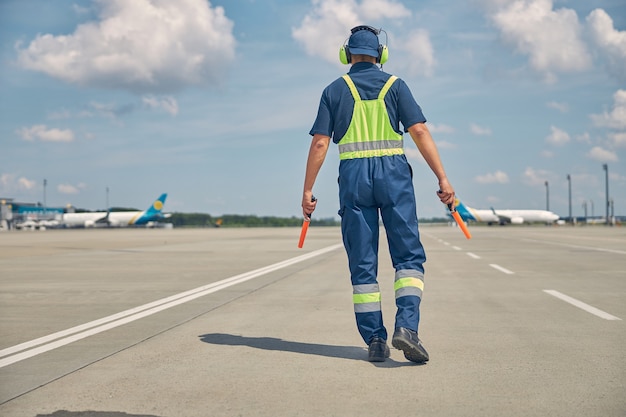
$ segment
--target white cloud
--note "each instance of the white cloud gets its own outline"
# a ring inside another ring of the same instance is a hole
[[[527,167],[523,175],[523,182],[528,185],[535,186],[540,185],[544,185],[546,181],[550,180],[554,176],[550,172],[543,170],[536,170],[531,167]]]
[[[111,103],[104,103],[93,101],[89,103],[87,110],[81,111],[78,117],[102,117],[107,118],[113,120],[118,120],[119,117],[129,114],[134,111],[134,105],[132,104],[119,105]]]
[[[470,126],[470,130],[474,135],[481,136],[490,136],[492,133],[491,129],[477,125],[472,123]]]
[[[587,132],[583,132],[585,133],[576,136],[576,140],[579,142],[583,143],[590,144],[592,143],[590,134]]]
[[[24,177],[17,177],[13,174],[4,173],[0,175],[0,192],[5,195],[14,192],[18,190],[31,190],[35,188],[37,184],[37,181],[30,180]]]
[[[21,177],[17,179],[17,185],[18,189],[26,190],[30,190],[35,188],[37,184],[37,182],[33,180],[30,180],[24,177]]]
[[[593,122],[600,127],[605,127],[618,130],[626,130],[626,90],[619,89],[613,96],[613,109],[609,112],[605,112],[602,114],[597,114],[591,115]]]
[[[531,67],[536,71],[543,74],[548,81],[553,81],[557,73],[582,71],[591,67],[591,57],[581,37],[582,27],[574,10],[564,8],[553,10],[552,0],[517,0],[506,4],[499,2],[498,6],[505,6],[498,9],[491,17],[496,26],[500,30],[502,38],[506,43],[513,45],[516,51],[529,57]]]
[[[24,140],[31,141],[38,140],[46,142],[70,142],[74,140],[74,134],[72,130],[68,129],[63,130],[54,128],[49,128],[45,125],[35,125],[31,127],[24,127],[15,132]]]
[[[321,57],[329,62],[339,64],[339,57],[338,53],[340,48],[349,36],[349,29],[364,22],[378,21],[385,18],[394,19],[406,18],[411,16],[411,11],[399,2],[391,0],[364,0],[360,1],[354,0],[312,0],[313,9],[304,17],[300,26],[292,29],[292,37],[304,46],[306,53],[312,56]]]
[[[447,141],[439,140],[435,140],[437,148],[440,149],[455,149],[457,148],[456,144]]]
[[[591,149],[587,155],[591,159],[601,162],[617,162],[618,160],[617,154],[613,151],[607,150],[599,146],[596,146]]]
[[[57,191],[61,194],[77,194],[79,193],[81,189],[85,188],[85,184],[82,183],[77,185],[65,184],[59,184],[57,187]]]
[[[555,109],[562,113],[567,113],[569,110],[569,105],[566,103],[564,103],[553,101],[546,103],[546,106],[550,108]]]
[[[563,145],[567,143],[571,140],[570,135],[566,132],[554,126],[551,126],[551,134],[546,137],[546,142],[547,142],[553,145],[559,146]]]
[[[509,176],[504,172],[499,170],[493,173],[488,173],[484,175],[476,176],[475,181],[482,184],[492,184],[494,183],[505,184],[509,182]]]
[[[609,140],[612,146],[616,147],[626,147],[626,132],[623,132],[619,133],[612,133],[608,135]]]
[[[617,31],[614,27],[612,18],[602,9],[595,9],[586,18],[592,40],[606,58],[609,72],[623,81],[626,81],[626,31]]]
[[[415,160],[421,163],[425,163],[425,161],[419,150],[413,147],[409,147],[405,148],[405,154],[408,159]]]
[[[178,103],[173,97],[169,96],[162,97],[158,98],[154,96],[143,96],[143,103],[150,108],[162,109],[171,115],[174,116],[178,114]]]
[[[403,56],[409,59],[402,60],[407,63],[408,71],[413,75],[417,75],[432,76],[436,65],[436,61],[434,51],[428,31],[421,29],[410,31],[407,36],[400,38],[394,43],[398,56]]]
[[[226,16],[223,7],[212,8],[207,0],[180,0],[173,2],[166,0],[96,0],[99,20],[79,25],[72,34],[55,36],[50,34],[39,35],[24,49],[18,48],[18,62],[25,68],[42,72],[70,83],[89,86],[123,89],[135,92],[157,92],[174,91],[189,85],[216,83],[220,80],[226,66],[235,58],[235,40],[232,34],[233,24]]]
[[[430,132],[433,133],[443,133],[447,134],[456,132],[454,128],[448,125],[442,124],[436,125],[429,122],[427,122],[427,126]]]

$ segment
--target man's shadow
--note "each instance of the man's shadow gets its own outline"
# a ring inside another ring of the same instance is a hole
[[[363,348],[351,346],[336,346],[298,342],[288,341],[276,338],[268,337],[250,337],[235,335],[218,333],[199,335],[200,340],[206,343],[219,345],[242,346],[247,346],[258,349],[277,351],[281,351],[297,353],[355,360],[364,360],[368,354]]]
[[[159,417],[152,415],[144,415],[128,414],[124,412],[116,412],[94,411],[74,411],[58,410],[51,414],[37,414],[37,417]]]
[[[325,356],[325,357],[363,361],[367,361],[367,349],[361,347],[349,346],[336,346],[320,344],[288,341],[282,339],[269,337],[251,337],[219,333],[199,335],[200,340],[205,343],[218,345],[241,346],[246,346],[258,349],[289,352],[310,355]],[[399,363],[389,358],[384,362],[371,363],[377,366],[384,367],[396,367],[416,364],[412,363]]]

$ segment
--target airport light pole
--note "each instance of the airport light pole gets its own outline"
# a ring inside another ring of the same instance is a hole
[[[549,185],[548,181],[545,181],[546,193],[546,210],[549,211]]]
[[[572,222],[572,214],[571,195],[571,178],[570,174],[567,174],[568,186],[568,194],[569,214],[569,221]]]
[[[609,204],[610,206],[609,199],[609,193],[608,172],[608,164],[603,164],[603,168],[605,172],[606,195],[606,224],[608,225],[612,224],[610,223],[609,214]]]

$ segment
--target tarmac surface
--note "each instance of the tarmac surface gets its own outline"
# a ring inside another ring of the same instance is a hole
[[[20,231],[0,232],[0,417],[99,417],[274,416],[626,416],[626,229],[622,227],[473,227],[470,241],[455,227],[422,225],[420,234],[428,255],[420,335],[432,359],[425,365],[412,364],[396,349],[385,363],[368,363],[366,348],[356,330],[347,264],[338,228],[310,228],[303,250],[296,247],[300,229],[132,229]],[[394,315],[393,272],[385,241],[381,241],[379,274],[387,329],[392,333]]]

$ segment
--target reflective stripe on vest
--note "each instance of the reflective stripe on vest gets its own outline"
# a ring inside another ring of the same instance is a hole
[[[392,127],[384,100],[387,93],[397,78],[396,76],[391,76],[384,85],[376,100],[362,100],[350,76],[346,73],[343,77],[353,96],[355,103],[352,118],[346,133],[338,143],[340,160],[349,159],[376,157],[396,155],[404,154],[402,135],[398,134]]]

